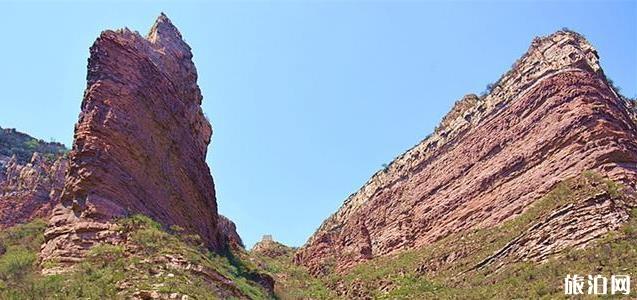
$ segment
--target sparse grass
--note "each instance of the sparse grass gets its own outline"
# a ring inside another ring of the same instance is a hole
[[[6,247],[6,253],[0,256],[0,299],[129,299],[135,291],[155,291],[168,295],[175,293],[197,299],[218,299],[221,283],[212,281],[201,274],[183,268],[171,267],[170,257],[176,257],[185,264],[201,266],[203,270],[227,278],[240,293],[252,299],[267,299],[271,298],[268,292],[258,284],[245,276],[258,274],[256,267],[243,261],[246,257],[229,251],[223,255],[212,253],[194,241],[201,241],[189,235],[178,236],[165,232],[158,223],[147,217],[138,215],[119,221],[121,230],[129,234],[130,244],[120,245],[102,244],[92,248],[83,262],[79,263],[70,271],[59,275],[43,276],[37,263],[37,254],[43,241],[44,222],[39,220],[12,228],[0,234],[0,243]]]
[[[252,254],[253,258],[263,269],[272,274],[276,281],[275,288],[275,293],[278,299],[284,300],[301,299],[335,299],[337,296],[335,292],[328,289],[324,282],[310,275],[304,267],[296,265],[293,261],[293,249],[289,247],[289,252],[284,255],[281,255],[274,258]]]

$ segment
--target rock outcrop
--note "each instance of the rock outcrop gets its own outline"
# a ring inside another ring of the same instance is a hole
[[[619,229],[621,225],[629,220],[631,210],[637,203],[637,195],[634,189],[628,188],[611,192],[594,186],[595,193],[580,197],[577,202],[565,204],[551,212],[547,216],[538,218],[527,229],[489,256],[476,265],[474,269],[482,268],[494,263],[501,267],[509,261],[539,261],[547,259],[552,255],[561,250],[569,250],[581,248],[589,242],[605,233]]]
[[[289,255],[290,257],[293,253],[294,249],[278,242],[273,240],[268,234],[262,238],[262,240],[256,243],[251,250],[250,249],[251,254],[273,258]]]
[[[60,194],[64,181],[64,176],[69,162],[61,156],[47,158],[38,153],[34,153],[29,163],[22,165],[16,155],[2,162],[0,170],[0,229],[10,227],[20,223],[25,223],[37,218],[48,218]]]
[[[328,218],[297,253],[296,262],[309,267],[314,274],[348,269],[359,262],[413,248],[423,247],[452,233],[494,226],[517,216],[558,183],[590,170],[633,189],[637,178],[637,127],[629,111],[629,103],[615,92],[607,81],[599,64],[597,51],[579,34],[568,31],[560,31],[547,37],[535,39],[526,54],[491,89],[489,94],[481,98],[470,95],[459,102],[432,135],[394,160],[387,168],[375,174],[360,190],[349,197],[338,211]],[[595,213],[594,219],[604,221],[590,223],[593,228],[574,227],[559,233],[578,238],[561,243],[565,237],[553,233],[547,240],[531,234],[529,247],[513,247],[524,259],[540,259],[569,247],[582,246],[626,220],[627,215],[614,206],[610,197],[601,196],[571,207],[542,226],[546,229],[537,232],[559,232],[549,229],[567,222],[588,218],[583,212]]]
[[[73,148],[69,155],[70,165],[59,204],[55,208],[45,235],[45,240],[41,253],[42,259],[64,264],[79,261],[88,249],[99,243],[118,243],[119,237],[113,219],[138,213],[149,216],[167,227],[177,225],[200,236],[209,249],[223,248],[219,225],[213,180],[205,160],[207,147],[211,140],[212,128],[201,108],[202,96],[197,83],[197,75],[190,48],[183,40],[181,34],[163,13],[156,21],[147,37],[126,29],[104,31],[91,47],[88,65],[87,86],[75,130]]]
[[[243,242],[240,236],[237,231],[235,223],[223,215],[219,215],[219,222],[218,226],[224,243],[228,245],[237,247],[244,248]]]

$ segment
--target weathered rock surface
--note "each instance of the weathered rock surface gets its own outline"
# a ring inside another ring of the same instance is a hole
[[[25,223],[37,218],[48,218],[60,194],[64,180],[64,174],[67,168],[68,162],[64,157],[52,157],[46,158],[38,153],[34,153],[29,163],[22,165],[15,154],[11,159],[4,160],[0,169],[0,229],[10,227],[20,223]]]
[[[600,191],[593,195],[581,199],[577,202],[560,207],[545,218],[538,220],[524,232],[478,264],[475,268],[480,268],[493,263],[501,266],[506,263],[505,258],[516,260],[527,260],[538,261],[546,259],[557,252],[581,248],[596,238],[610,231],[616,230],[630,218],[630,211],[637,203],[637,196],[634,189],[627,189],[615,196],[607,191]]]
[[[53,207],[63,185],[64,174],[67,168],[67,161],[63,158],[66,148],[63,144],[55,142],[46,142],[11,128],[0,128],[0,229],[13,226],[19,223],[26,223],[35,218],[43,218],[48,216]]]
[[[210,249],[220,249],[222,245],[213,180],[205,160],[207,147],[211,139],[212,129],[201,108],[202,96],[197,83],[197,74],[190,49],[177,29],[163,13],[156,21],[147,37],[127,29],[103,31],[91,48],[88,63],[87,86],[75,130],[73,149],[69,154],[70,165],[60,203],[56,206],[45,234],[46,241],[41,252],[42,259],[62,263],[72,263],[81,259],[87,250],[97,243],[117,243],[120,238],[112,219],[141,212],[166,226],[178,225],[190,232],[200,235]]]
[[[223,215],[219,215],[219,230],[222,236],[224,243],[233,246],[237,246],[241,248],[245,248],[243,242],[240,236],[237,231],[235,223]]]
[[[572,32],[560,31],[550,36],[534,40],[527,53],[494,86],[490,93],[481,99],[471,95],[459,102],[432,135],[396,159],[384,170],[377,173],[357,192],[348,198],[340,209],[327,219],[297,254],[296,261],[309,267],[314,274],[347,269],[362,261],[408,249],[425,246],[452,233],[497,225],[518,215],[558,183],[590,169],[634,189],[637,176],[637,127],[631,118],[627,101],[618,96],[608,83],[599,64],[596,50],[581,36]],[[587,218],[586,212],[592,212],[600,222],[590,222],[594,228],[571,228],[569,232],[576,239],[563,242],[562,236],[549,235],[549,239],[529,237],[528,246],[516,248],[522,258],[535,257],[539,259],[562,249],[564,245],[582,245],[626,219],[625,213],[617,210],[607,196],[583,202],[584,207],[574,208],[542,225],[549,229],[536,232],[554,232],[549,228]]]

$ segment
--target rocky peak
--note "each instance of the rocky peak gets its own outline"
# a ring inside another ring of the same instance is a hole
[[[91,47],[88,65],[87,87],[81,107],[82,111],[75,128],[73,148],[69,155],[70,165],[59,205],[55,209],[45,236],[46,241],[41,254],[44,260],[55,260],[61,263],[73,263],[81,259],[86,251],[98,243],[119,243],[114,219],[137,213],[149,216],[167,227],[177,225],[190,232],[200,235],[210,249],[220,249],[224,247],[220,230],[213,179],[205,160],[207,147],[211,139],[212,129],[201,108],[202,95],[197,84],[197,76],[190,49],[169,19],[163,14],[158,18],[147,39],[130,30],[104,31]]]
[[[316,274],[331,271],[329,266],[336,262],[336,270],[346,269],[361,261],[432,243],[452,233],[477,228],[493,226],[518,215],[558,183],[590,170],[616,181],[632,184],[637,177],[637,128],[627,112],[628,106],[608,83],[599,64],[598,52],[579,34],[563,30],[546,37],[535,39],[525,54],[491,88],[481,100],[471,95],[458,102],[433,134],[391,162],[387,168],[378,172],[358,191],[347,198],[340,209],[322,223],[317,231],[297,253],[296,261],[307,266]],[[581,245],[616,226],[622,220],[614,217],[625,213],[608,212],[606,223],[597,225],[599,230],[585,233],[570,245]],[[557,244],[547,252],[559,251]]]
[[[178,29],[174,26],[169,18],[162,12],[153,25],[148,33],[147,38],[150,42],[154,44],[169,45],[173,43],[178,43],[187,46],[183,48],[189,48],[183,41],[181,34]]]

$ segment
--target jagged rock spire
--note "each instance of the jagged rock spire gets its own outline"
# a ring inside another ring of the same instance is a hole
[[[154,24],[151,28],[147,36],[148,40],[153,43],[164,43],[178,41],[182,41],[183,39],[181,34],[177,28],[166,15],[162,12],[156,20]]]
[[[161,13],[146,39],[131,30],[104,31],[92,46],[88,69],[88,84],[82,103],[82,109],[75,131],[73,149],[69,155],[70,165],[60,203],[56,208],[45,235],[46,240],[41,253],[44,260],[54,259],[64,263],[73,263],[82,258],[87,250],[98,243],[118,243],[119,238],[113,219],[137,213],[147,215],[166,226],[177,225],[201,236],[210,249],[219,250],[225,246],[220,232],[213,179],[205,161],[206,151],[213,129],[201,110],[202,95],[197,83],[197,76],[190,49],[177,29],[165,15]]]

